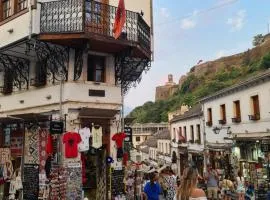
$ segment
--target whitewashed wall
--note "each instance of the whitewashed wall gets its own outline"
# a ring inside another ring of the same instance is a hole
[[[188,143],[191,138],[191,133],[190,126],[193,125],[194,131],[194,138],[195,142],[198,138],[197,135],[197,125],[200,125],[200,132],[201,140],[201,144],[188,144],[188,149],[198,151],[202,151],[203,147],[203,124],[202,117],[194,117],[196,118],[192,118],[178,121],[174,122],[171,123],[171,127],[170,131],[172,140],[174,137],[174,129],[175,127],[176,135],[176,141],[180,140],[179,139],[179,135],[178,133],[179,127],[182,127],[182,134],[184,137],[184,127],[186,127],[186,133],[187,137],[186,140]]]
[[[211,127],[206,126],[206,130],[207,140],[210,142],[223,142],[223,137],[228,137],[227,130],[221,130],[219,134],[214,134],[212,129],[216,126],[220,127],[217,121],[221,119],[220,112],[220,105],[225,104],[226,106],[226,116],[227,124],[224,126],[230,126],[233,134],[243,133],[247,135],[251,133],[263,133],[267,132],[267,129],[270,129],[270,82],[266,82],[259,85],[242,90],[236,93],[232,93],[232,94],[209,101],[204,103],[204,115],[207,122],[207,109],[212,107],[212,114],[213,126]],[[256,95],[260,96],[259,97],[260,117],[261,119],[257,121],[250,121],[248,115],[252,115],[251,99],[250,101],[250,97]],[[237,124],[232,122],[231,118],[235,117],[234,116],[233,102],[238,100],[240,101],[241,115],[241,123]]]

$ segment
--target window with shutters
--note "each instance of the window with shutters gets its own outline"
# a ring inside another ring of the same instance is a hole
[[[2,19],[6,19],[12,15],[11,10],[12,6],[11,8],[11,0],[5,0],[3,1],[2,2]]]
[[[249,115],[250,120],[259,120],[260,118],[260,109],[259,100],[259,96],[257,95],[253,96],[251,98],[251,113],[252,111],[251,115]]]
[[[192,124],[190,127],[190,142],[193,143],[194,143],[194,127]]]
[[[198,144],[201,144],[201,131],[200,124],[197,124],[197,140],[196,140]]]
[[[207,111],[207,120],[206,125],[208,126],[212,126],[213,122],[212,124],[212,108],[208,108]]]
[[[27,8],[27,0],[17,0],[18,2],[18,12],[23,10]]]
[[[240,101],[238,100],[236,101],[234,101],[233,104],[234,117],[232,118],[232,122],[237,123],[241,122],[241,114]]]
[[[185,140],[186,142],[187,140],[187,133],[186,126],[184,126],[184,131],[183,129]]]
[[[221,104],[223,105],[220,105],[220,117],[219,124],[226,124],[226,108],[225,104]]]

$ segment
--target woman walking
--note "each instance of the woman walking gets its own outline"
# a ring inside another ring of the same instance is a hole
[[[245,181],[243,176],[241,172],[239,170],[238,175],[237,179],[236,177],[237,192],[238,196],[238,200],[245,200]]]
[[[176,187],[177,185],[176,181],[176,177],[173,172],[172,169],[168,168],[168,171],[167,169],[168,176],[165,177],[165,182],[167,186],[167,193],[166,200],[173,200],[176,193]]]
[[[234,187],[232,181],[230,180],[228,175],[225,175],[225,178],[223,180],[221,184],[221,188],[222,188],[221,192],[223,199],[224,200],[231,200],[232,192],[234,189]]]
[[[180,186],[177,191],[175,198],[175,200],[207,200],[205,193],[202,189],[197,188],[198,178],[198,173],[197,169],[192,167],[189,167],[184,170]]]

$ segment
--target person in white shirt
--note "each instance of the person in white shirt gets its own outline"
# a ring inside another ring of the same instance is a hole
[[[202,189],[197,188],[198,179],[199,173],[198,175],[198,170],[194,167],[189,167],[185,169],[184,170],[183,175],[181,181],[180,187],[179,187],[175,196],[174,200],[207,200],[205,193]]]

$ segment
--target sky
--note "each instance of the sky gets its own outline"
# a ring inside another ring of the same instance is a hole
[[[154,101],[155,97],[155,88],[160,85],[164,85],[167,79],[168,74],[173,74],[175,82],[178,82],[180,77],[185,74],[200,60],[207,61],[214,60],[221,57],[245,51],[249,48],[252,48],[252,40],[255,35],[260,34],[266,34],[268,31],[268,23],[270,23],[270,0],[172,0],[153,0],[154,14],[154,59],[150,71],[143,73],[142,81],[136,87],[131,89],[125,98],[125,108],[127,113],[137,106],[141,105],[148,101]]]

